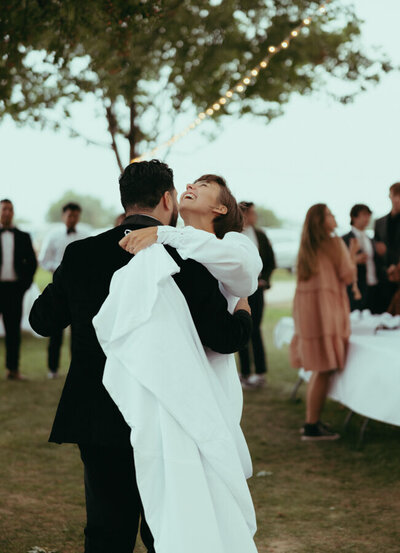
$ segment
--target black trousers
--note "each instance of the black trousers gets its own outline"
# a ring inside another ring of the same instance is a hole
[[[21,332],[20,328],[22,315],[22,306],[24,291],[18,282],[0,282],[0,312],[3,316],[5,331],[6,361],[6,368],[11,371],[18,371],[19,367],[19,360],[21,337]]]
[[[398,283],[394,283],[389,281],[381,281],[378,285],[377,291],[376,306],[376,313],[383,313],[387,310],[392,299],[398,288]]]
[[[383,300],[385,304],[381,308],[382,300],[380,293],[380,289],[378,285],[370,286],[365,285],[364,287],[359,287],[362,297],[360,300],[355,300],[351,286],[347,288],[350,301],[350,307],[351,311],[369,309],[372,314],[381,313],[385,311],[389,304],[387,300]],[[389,298],[392,296],[389,292]]]
[[[133,553],[140,522],[140,532],[142,540],[149,553],[155,553],[153,537],[144,517],[143,508],[136,481],[133,451],[130,447],[121,448],[79,444],[82,459],[84,466],[84,477],[86,501],[87,523],[85,530],[85,553]]]
[[[249,303],[252,313],[253,329],[250,342],[243,349],[239,350],[239,356],[242,376],[250,376],[250,353],[249,349],[251,340],[255,370],[256,374],[264,374],[267,370],[266,357],[261,332],[260,327],[262,320],[264,308],[264,292],[260,287],[253,295],[248,298]]]
[[[61,348],[63,340],[63,328],[60,331],[50,336],[48,347],[48,367],[51,372],[56,373],[59,367],[60,357]]]

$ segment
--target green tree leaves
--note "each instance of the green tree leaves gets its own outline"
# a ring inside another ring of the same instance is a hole
[[[77,0],[20,2],[16,0],[5,0],[0,5],[0,118],[8,113],[17,123],[29,123],[56,128],[67,123],[72,105],[90,95],[95,96],[102,108],[110,137],[110,147],[114,150],[120,169],[132,158],[170,136],[174,121],[180,112],[195,114],[203,110],[231,87],[240,77],[265,56],[269,45],[280,43],[303,18],[316,12],[319,2],[304,0],[228,0],[204,3],[197,0],[105,0],[101,2],[81,2]],[[225,116],[257,115],[266,123],[280,114],[292,95],[325,90],[336,99],[345,103],[380,79],[392,66],[380,53],[373,55],[365,52],[360,41],[360,22],[351,6],[341,0],[332,0],[325,14],[317,14],[311,24],[287,48],[276,55],[267,68],[232,102],[222,107],[214,116],[217,121]],[[127,140],[129,144],[129,159],[121,154],[121,144]]]

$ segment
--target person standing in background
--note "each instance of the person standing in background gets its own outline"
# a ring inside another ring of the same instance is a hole
[[[31,285],[37,266],[36,257],[29,234],[21,231],[13,226],[14,211],[12,201],[3,198],[0,202],[0,312],[3,316],[5,333],[7,380],[22,380],[26,379],[19,373],[19,358],[21,335],[20,327],[21,323],[23,298],[26,291]]]
[[[347,290],[349,297],[351,311],[368,309],[373,313],[379,312],[377,267],[380,261],[376,251],[374,242],[367,236],[366,229],[370,222],[372,212],[368,206],[364,204],[356,204],[350,210],[351,231],[342,237],[347,246],[350,247],[350,243],[352,239],[357,239],[360,246],[355,258],[357,265],[357,283],[358,289],[361,295],[361,299],[355,299],[352,285],[348,286]]]
[[[379,298],[379,307],[378,312],[381,313],[386,311],[397,289],[397,284],[391,281],[390,275],[394,272],[397,265],[400,261],[400,182],[397,182],[390,186],[389,197],[392,204],[392,208],[389,214],[376,220],[375,223],[375,234],[374,239],[376,243],[376,249],[382,260],[379,267],[379,282],[378,286]]]
[[[255,374],[251,375],[250,364],[250,360],[249,343],[239,351],[240,367],[240,376],[243,389],[252,389],[265,386],[265,374],[267,371],[267,360],[260,327],[262,322],[264,307],[264,291],[270,288],[270,279],[273,271],[276,267],[275,257],[271,244],[266,235],[265,232],[255,226],[257,222],[257,215],[254,203],[242,201],[239,205],[243,213],[244,223],[243,233],[255,244],[259,251],[263,266],[261,273],[258,280],[258,288],[254,294],[248,298],[249,304],[251,309],[253,324],[253,328],[251,339],[255,369]]]
[[[337,226],[334,216],[325,204],[315,204],[308,210],[302,232],[297,264],[297,283],[293,306],[293,315],[295,331],[290,347],[290,359],[292,367],[313,372],[307,387],[306,416],[301,440],[334,440],[340,437],[319,419],[328,393],[331,378],[335,370],[344,370],[350,334],[350,310],[346,287],[355,281],[356,275],[355,255],[359,248],[358,240],[352,239],[348,249],[341,238],[334,235],[334,231]]]
[[[70,202],[63,206],[62,211],[62,218],[65,228],[53,230],[44,240],[39,256],[39,263],[42,268],[53,273],[57,269],[61,262],[67,245],[73,242],[87,237],[88,233],[83,232],[76,227],[80,220],[82,210],[79,204]],[[48,378],[51,379],[57,378],[60,358],[60,354],[63,338],[63,331],[61,330],[50,337],[48,348]]]

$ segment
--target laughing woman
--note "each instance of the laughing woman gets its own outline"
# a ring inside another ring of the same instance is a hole
[[[189,184],[180,198],[179,213],[186,225],[179,229],[169,226],[157,226],[136,230],[127,235],[119,244],[133,255],[155,243],[168,245],[176,249],[183,259],[192,259],[204,265],[220,283],[220,288],[228,303],[228,309],[232,314],[238,302],[247,302],[247,297],[257,289],[262,263],[257,249],[249,239],[241,233],[243,226],[242,213],[225,180],[218,175],[206,174]],[[243,403],[241,386],[237,372],[234,355],[222,355],[207,349],[207,357],[214,368],[231,406],[237,422],[241,419]]]
[[[147,494],[142,469],[138,462],[139,448],[134,446],[139,488],[148,520],[156,541],[164,545],[168,540],[168,532],[162,531],[168,520],[169,530],[178,521],[180,527],[185,526],[185,533],[207,520],[210,527],[207,531],[209,543],[207,550],[217,553],[257,553],[253,537],[256,527],[254,510],[246,481],[252,474],[251,460],[240,425],[242,410],[242,391],[233,355],[216,353],[206,348],[206,352],[200,345],[210,371],[208,377],[213,390],[209,393],[194,382],[201,370],[193,369],[182,353],[178,363],[175,358],[170,370],[163,365],[163,374],[167,373],[173,378],[178,370],[180,375],[192,374],[189,387],[184,377],[179,381],[180,399],[174,399],[173,405],[186,404],[190,396],[190,416],[179,419],[180,429],[196,422],[196,402],[200,401],[205,417],[201,422],[202,432],[206,433],[208,439],[198,441],[198,448],[205,447],[205,453],[202,457],[205,469],[205,483],[195,490],[185,509],[174,516],[175,512],[161,506],[152,509],[152,501],[146,500]],[[242,214],[224,179],[216,175],[204,175],[188,186],[180,199],[180,213],[186,225],[182,230],[166,226],[150,227],[131,232],[119,244],[134,255],[157,242],[174,247],[183,259],[192,259],[203,264],[219,282],[221,290],[227,300],[227,308],[231,312],[256,289],[262,264],[257,249],[248,238],[242,235]],[[223,426],[228,432],[222,440],[214,435],[218,427],[208,423],[208,413],[212,413],[215,401],[218,406],[217,411],[223,414]],[[175,540],[173,551],[199,550],[198,544],[182,550],[183,545],[193,540],[193,536],[186,541],[182,533]],[[175,309],[179,302],[177,297],[167,305],[174,308],[170,322],[171,327],[182,315]],[[213,508],[201,508],[198,514],[191,513],[194,507],[208,504],[203,495],[208,488]],[[163,248],[158,247],[142,254],[162,254],[168,256]],[[193,474],[187,482],[188,488],[192,486],[197,474],[193,468]],[[164,300],[167,293],[161,290],[155,305]],[[135,255],[132,264],[144,262],[145,257]],[[171,496],[169,483],[165,496],[170,501],[177,495]],[[174,448],[174,456],[179,458],[183,470],[185,465]],[[172,472],[164,470],[159,472],[171,476]],[[164,381],[163,389],[169,384]],[[152,319],[158,318],[153,312]],[[181,339],[180,348],[185,344]],[[174,395],[179,390],[174,387]],[[169,401],[164,399],[163,406]]]

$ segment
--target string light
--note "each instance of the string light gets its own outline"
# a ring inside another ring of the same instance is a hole
[[[268,65],[270,61],[281,49],[285,49],[289,47],[292,39],[298,37],[301,30],[312,23],[312,17],[310,16],[304,18],[300,24],[296,28],[291,31],[289,36],[284,39],[278,46],[270,45],[268,48],[268,55],[255,67],[251,70],[243,77],[230,89],[216,101],[211,104],[208,108],[198,114],[195,120],[181,132],[175,135],[168,140],[156,146],[147,152],[131,160],[131,163],[140,161],[154,154],[161,149],[167,146],[171,146],[177,141],[185,136],[199,125],[206,119],[213,116],[216,111],[220,110],[221,106],[227,104],[234,96],[234,92],[242,93],[251,82],[251,80],[259,75],[261,69],[265,69]],[[332,0],[325,0],[325,2],[318,7],[317,11],[322,14],[326,12],[326,6]]]

